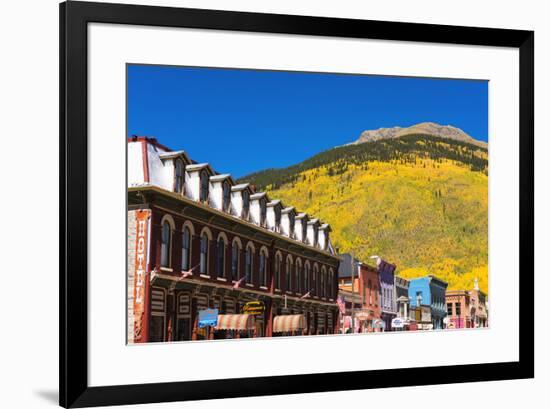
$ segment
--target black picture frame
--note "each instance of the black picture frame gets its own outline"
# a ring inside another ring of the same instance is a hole
[[[59,379],[60,405],[64,407],[82,407],[300,393],[528,378],[534,378],[534,31],[373,21],[333,18],[282,15],[70,1],[60,4],[60,290],[60,375]],[[87,273],[88,258],[87,249],[88,185],[87,158],[87,25],[92,22],[149,26],[175,27],[323,36],[508,47],[519,49],[519,64],[520,104],[519,108],[520,212],[520,300],[519,361],[510,362],[447,366],[282,376],[92,387],[88,386]]]

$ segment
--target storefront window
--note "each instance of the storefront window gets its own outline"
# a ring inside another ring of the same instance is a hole
[[[151,315],[150,334],[150,342],[164,342],[164,320],[165,322],[164,316],[156,315]]]
[[[191,339],[190,320],[190,318],[179,318],[177,322],[176,335],[176,340],[179,341],[186,341]]]

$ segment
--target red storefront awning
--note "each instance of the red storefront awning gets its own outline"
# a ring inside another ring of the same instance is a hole
[[[235,330],[239,331],[252,330],[255,328],[255,320],[253,315],[245,314],[226,314],[222,315],[218,315],[218,320],[216,328],[218,330]]]

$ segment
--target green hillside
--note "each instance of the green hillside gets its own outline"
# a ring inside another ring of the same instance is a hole
[[[488,215],[488,160],[486,148],[426,135],[412,135],[403,137],[340,147],[323,152],[296,165],[283,169],[269,169],[240,179],[256,185],[258,189],[265,189],[269,195],[327,222],[332,226],[332,243],[342,252],[350,252],[365,262],[369,256],[376,254],[398,265],[398,275],[409,278],[432,273],[449,282],[451,289],[471,289],[475,277],[479,277],[481,290],[487,291],[488,243],[487,239]]]

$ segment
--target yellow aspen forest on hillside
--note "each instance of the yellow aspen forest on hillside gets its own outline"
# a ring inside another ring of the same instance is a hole
[[[378,255],[397,265],[397,274],[405,278],[412,278],[430,274],[434,274],[449,283],[449,289],[471,289],[477,277],[482,291],[488,292],[488,177],[486,171],[473,171],[470,166],[450,159],[434,159],[419,157],[413,163],[396,160],[382,161],[373,160],[362,163],[346,163],[343,171],[336,173],[331,171],[338,162],[329,163],[299,172],[293,180],[277,186],[267,185],[266,189],[272,198],[278,198],[301,211],[312,214],[331,225],[333,245],[342,253],[350,252],[362,261],[368,261],[369,256]]]

